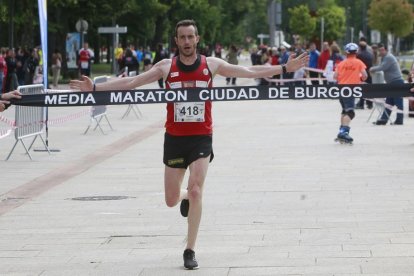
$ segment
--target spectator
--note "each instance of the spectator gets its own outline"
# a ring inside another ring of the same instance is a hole
[[[313,42],[311,42],[309,46],[309,67],[314,69],[318,69],[318,62],[320,54],[318,50],[316,48],[316,44]],[[312,78],[317,78],[319,77],[319,73],[314,71],[309,71],[309,77]],[[312,84],[316,85],[320,82],[317,80],[312,80]]]
[[[372,73],[380,71],[383,71],[384,77],[386,83],[396,85],[404,83],[401,72],[399,64],[396,58],[390,53],[388,51],[387,47],[383,44],[379,44],[378,47],[380,56],[382,57],[381,65],[371,67],[370,72]],[[392,106],[396,106],[400,111],[404,111],[403,104],[403,97],[392,97],[390,96],[386,98],[385,103]],[[391,111],[387,107],[383,113],[380,119],[373,123],[379,125],[385,125],[390,117]],[[397,113],[396,119],[393,125],[403,125],[403,113]]]
[[[128,47],[125,51],[125,54],[122,59],[121,66],[124,70],[123,71],[129,73],[126,75],[127,77],[130,72],[134,72],[136,73],[138,69],[138,62],[136,58],[133,54],[133,51],[129,48]]]
[[[286,47],[282,45],[280,48],[280,55],[279,64],[286,64],[289,58],[289,53],[287,51]]]
[[[333,43],[330,48],[330,52],[331,54],[328,61],[325,69],[325,73],[324,73],[327,79],[328,83],[336,83],[336,80],[334,79],[334,75],[337,65],[344,59],[341,55],[339,46],[335,43]]]
[[[3,91],[3,81],[5,78],[5,71],[7,67],[5,59],[5,56],[6,52],[4,48],[1,48],[0,51],[0,95]]]
[[[159,43],[157,46],[157,48],[154,59],[152,64],[154,65],[164,59],[168,58],[168,55],[164,48],[162,43]],[[160,88],[164,88],[163,78],[162,78],[158,80],[158,83]]]
[[[121,43],[119,43],[117,47],[114,50],[114,54],[116,62],[117,61],[116,63],[118,67],[115,71],[119,71],[122,67],[121,66],[123,54],[124,51]]]
[[[357,58],[361,60],[365,65],[368,72],[367,78],[365,81],[366,83],[371,84],[372,82],[371,76],[368,70],[372,67],[373,63],[373,54],[367,50],[367,43],[364,41],[360,41],[359,44],[359,50],[357,54]],[[356,106],[356,109],[364,109],[365,99],[361,98],[360,99]],[[367,100],[366,103],[368,109],[372,109],[373,105],[372,101]]]
[[[36,48],[34,48],[29,50],[30,54],[30,55],[26,60],[24,65],[25,79],[25,84],[28,85],[35,83],[33,82],[35,77],[36,69],[39,65],[39,60],[38,53]]]
[[[222,58],[222,47],[220,43],[216,43],[214,53],[215,53],[215,57],[220,58]]]
[[[370,47],[367,41],[366,37],[363,36],[359,38],[359,43],[361,43],[361,42],[366,44],[367,46],[366,45],[366,49],[369,53],[373,54],[373,50],[371,46]]]
[[[144,71],[148,71],[152,66],[152,53],[149,47],[148,47],[144,50],[143,54],[144,62]]]
[[[19,85],[24,85],[25,83],[25,79],[24,64],[29,55],[26,50],[20,47],[19,47],[16,54],[16,73]]]
[[[238,65],[238,51],[235,45],[231,45],[228,53],[226,56],[227,61],[229,64]],[[236,85],[236,78],[234,77],[228,77],[226,78],[226,82],[227,86],[231,82],[232,85]]]
[[[301,43],[300,42],[296,42],[298,43],[295,43],[294,54],[295,52],[296,56],[298,56],[303,53],[304,53],[304,50]]]
[[[204,52],[207,57],[212,56],[212,51],[209,45],[207,43],[204,48]]]
[[[322,46],[322,51],[318,59],[318,66],[317,68],[321,70],[325,70],[326,66],[331,54],[330,53],[330,49],[329,44],[328,42],[324,42]]]
[[[62,60],[62,56],[58,49],[55,49],[54,53],[52,55],[52,73],[53,79],[52,84],[55,89],[59,88],[58,87],[58,83],[60,75],[61,66]]]
[[[290,52],[287,51],[286,47],[282,45],[280,48],[281,52],[280,58],[279,60],[279,64],[283,65],[287,63],[289,59],[290,54],[295,52],[295,48],[293,46],[290,50]],[[285,79],[292,79],[294,75],[294,72],[288,73],[289,72],[282,74],[282,78]]]
[[[271,65],[279,65],[279,53],[277,48],[275,47],[271,47],[273,48],[269,49],[269,53],[271,57]]]
[[[409,98],[408,101],[408,108],[409,112],[408,116],[410,117],[414,117],[414,100],[411,98]],[[408,76],[408,82],[410,83],[414,83],[414,62],[411,66],[411,68],[410,72]]]
[[[7,53],[5,61],[6,61],[7,71],[7,72],[4,91],[7,92],[12,91],[17,89],[18,85],[18,81],[16,73],[17,65],[17,61],[15,57],[15,53],[14,49],[9,49]]]
[[[137,74],[139,74],[140,66],[143,60],[143,51],[142,47],[139,47],[136,51],[136,53],[138,64]]]
[[[92,61],[94,57],[94,53],[90,48],[89,50],[89,46],[88,42],[84,42],[84,47],[79,50],[79,67],[80,73],[81,75],[90,76],[91,74],[91,61]]]
[[[259,64],[258,59],[258,51],[257,47],[253,47],[251,50],[250,55],[252,65],[256,65]]]

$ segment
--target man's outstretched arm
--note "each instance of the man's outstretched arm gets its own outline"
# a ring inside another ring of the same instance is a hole
[[[116,90],[129,90],[158,80],[159,79],[163,78],[165,74],[168,70],[172,60],[166,59],[155,65],[149,70],[139,75],[131,77],[120,78],[114,79],[108,82],[100,83],[95,86],[95,91]],[[70,88],[76,90],[87,91],[91,91],[94,89],[93,82],[91,79],[85,76],[82,76],[82,80],[70,80]]]
[[[238,65],[234,65],[230,64],[223,60],[217,58],[211,57],[208,58],[208,63],[209,67],[213,74],[218,74],[227,77],[250,78],[259,78],[270,77],[274,75],[278,75],[284,73],[283,66],[285,66],[286,72],[293,72],[303,67],[309,63],[308,53],[304,53],[299,56],[295,58],[290,58],[288,62],[284,65],[266,66],[254,66],[246,67]]]

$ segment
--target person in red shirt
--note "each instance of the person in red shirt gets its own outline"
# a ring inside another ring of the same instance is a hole
[[[91,61],[92,61],[94,57],[94,53],[89,47],[89,46],[88,42],[85,42],[83,48],[79,50],[79,68],[81,76],[83,75],[86,76],[90,76],[91,74]]]
[[[188,216],[188,229],[187,244],[183,254],[184,264],[185,269],[197,269],[198,265],[194,250],[201,218],[203,190],[209,164],[213,158],[212,140],[213,136],[211,102],[179,102],[167,104],[167,120],[165,125],[166,129],[164,141],[164,156],[163,161],[165,165],[164,177],[165,199],[167,206],[171,207],[175,206],[181,201],[180,211],[183,216]],[[95,87],[96,91],[113,90],[129,90],[164,78],[166,87],[171,89],[180,88],[203,87],[208,88],[213,87],[213,76],[218,75],[225,77],[256,78],[269,77],[287,72],[294,72],[308,63],[308,57],[306,53],[289,60],[287,64],[274,66],[255,66],[247,67],[231,64],[217,57],[207,57],[197,54],[197,45],[200,39],[196,24],[193,20],[182,20],[175,26],[175,39],[178,49],[178,56],[168,59],[164,59],[157,63],[149,70],[137,76],[119,79],[109,82],[94,85],[90,78],[84,77],[80,80],[73,80],[69,83],[71,88],[83,91],[92,91]],[[187,167],[190,172],[187,189],[181,189],[182,184]]]
[[[7,71],[6,72],[7,67],[5,57],[5,49],[1,48],[0,51],[0,95],[3,91],[3,81],[6,75]]]
[[[329,44],[328,42],[324,42],[322,48],[322,50],[318,59],[318,64],[317,68],[323,70],[325,70],[326,66],[331,54],[330,53],[330,49]]]
[[[361,60],[357,58],[357,54],[358,46],[354,43],[350,43],[345,46],[345,51],[347,55],[345,60],[344,60],[338,64],[334,76],[338,83],[339,84],[360,84],[367,79],[368,75],[366,71],[366,66]],[[342,143],[353,143],[353,138],[349,135],[350,129],[350,123],[355,116],[355,100],[353,96],[348,98],[341,98],[340,103],[342,108],[341,117],[341,123],[339,132],[337,136],[336,140]]]

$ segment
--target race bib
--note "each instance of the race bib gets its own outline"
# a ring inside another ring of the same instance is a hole
[[[84,69],[88,69],[89,67],[89,62],[83,62],[85,61],[81,62],[81,68]]]
[[[174,103],[174,121],[177,122],[204,122],[205,120],[204,116],[205,112],[205,102],[186,102],[184,103]]]

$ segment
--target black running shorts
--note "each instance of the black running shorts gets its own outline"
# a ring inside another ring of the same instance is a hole
[[[210,163],[214,157],[212,146],[212,135],[179,136],[172,136],[165,132],[164,149],[164,154],[163,161],[166,166],[173,168],[186,168],[193,162],[200,158],[205,158],[210,156]]]

